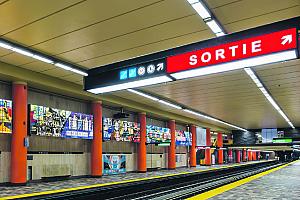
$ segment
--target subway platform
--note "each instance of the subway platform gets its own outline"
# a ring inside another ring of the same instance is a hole
[[[180,168],[173,170],[161,170],[143,173],[129,173],[117,175],[103,176],[99,178],[87,178],[69,179],[60,181],[48,182],[30,182],[25,186],[14,187],[6,186],[0,186],[0,199],[14,199],[28,197],[32,197],[42,195],[47,195],[56,193],[65,192],[83,189],[87,189],[95,187],[100,187],[114,185],[124,183],[132,182],[149,180],[153,179],[179,175],[191,173],[202,172],[212,170],[216,170],[222,168],[226,168],[235,167],[241,165],[247,165],[259,162],[269,162],[264,160],[259,161],[254,161],[237,164],[230,164],[207,166],[199,166],[195,168]]]
[[[235,200],[246,199],[270,199],[291,200],[291,199],[295,200],[300,198],[300,190],[299,192],[300,184],[300,161],[296,162],[270,174],[263,176],[258,179],[252,181],[225,192],[212,198],[214,200],[237,199]]]

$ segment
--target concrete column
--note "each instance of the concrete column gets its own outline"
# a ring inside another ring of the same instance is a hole
[[[206,147],[205,150],[205,165],[211,165],[211,148],[210,147]]]
[[[218,164],[223,164],[223,149],[218,149]]]
[[[27,120],[28,122],[27,115],[27,94],[28,88],[26,83],[22,82],[14,82],[12,86],[12,103],[13,109],[12,115],[13,121],[12,127],[11,150],[11,167],[10,182],[15,185],[22,185],[26,184],[27,180],[27,149],[25,146],[25,139],[27,136]]]
[[[242,161],[245,162],[247,161],[247,150],[245,149],[243,149]]]
[[[192,143],[190,151],[190,167],[196,167],[196,126],[194,125],[190,125],[190,129],[192,137]]]
[[[248,161],[252,161],[252,152],[249,148],[248,153]]]
[[[169,120],[168,124],[169,130],[170,128],[171,138],[171,142],[169,147],[168,148],[168,169],[175,169],[176,167],[176,148],[175,133],[175,129],[176,125],[175,124],[175,120]]]
[[[98,101],[92,103],[93,123],[93,137],[91,149],[91,175],[95,177],[103,176],[102,175],[102,164],[103,166],[102,159],[102,102]]]
[[[147,158],[146,141],[146,113],[139,113],[140,131],[140,142],[138,145],[138,172],[143,172],[144,174],[147,170],[147,162],[146,164]]]
[[[240,155],[241,157],[240,152],[241,154],[240,150],[236,150],[236,163],[240,163],[241,162]]]
[[[217,136],[217,147],[220,147],[218,148],[223,147],[223,137],[222,133],[218,133]]]

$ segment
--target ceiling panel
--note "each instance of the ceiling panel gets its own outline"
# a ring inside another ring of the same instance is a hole
[[[40,71],[41,73],[56,77],[61,78],[68,75],[73,75],[74,73],[70,71],[67,71],[63,69],[56,67],[55,68],[43,70],[44,71]]]
[[[78,63],[85,60],[90,59],[96,58],[102,56],[124,51],[141,46],[154,43],[158,41],[162,41],[178,36],[185,35],[191,32],[204,31],[208,28],[199,26],[199,19],[193,16],[165,24],[141,31],[137,32],[114,39],[111,41],[109,40],[76,50],[60,55],[60,57],[68,60],[72,60]],[[178,29],[178,24],[182,24],[180,29]],[[171,46],[168,48],[175,47],[176,46]],[[151,51],[147,53],[152,53]]]
[[[105,42],[116,43],[114,39],[128,35],[130,37],[137,38],[133,33],[140,32],[148,29],[152,29],[152,35],[159,35],[165,33],[165,30],[158,30],[154,28],[163,25],[173,21],[177,21],[183,18],[194,14],[194,10],[188,5],[180,7],[176,5],[182,0],[165,0],[151,5],[151,1],[135,1],[140,3],[135,5],[134,3],[129,5],[142,6],[142,9],[137,9],[133,12],[125,12],[125,14],[115,17],[108,18],[107,20],[103,20],[92,26],[81,29],[44,43],[36,46],[39,49],[50,51],[50,53],[57,54],[92,45]],[[204,23],[199,22],[199,18],[195,27],[202,27],[206,28]],[[149,6],[139,5],[143,2],[147,2]],[[123,1],[127,6],[128,8],[128,2]],[[121,8],[124,10],[124,6],[118,5]],[[114,6],[111,6],[109,10],[113,9]],[[181,20],[177,23],[183,24]],[[162,15],[157,13],[165,13]],[[81,38],[76,40],[75,38]]]
[[[216,7],[212,10],[216,15],[216,16],[225,27],[228,32],[236,32],[242,30],[251,28],[281,20],[293,17],[300,15],[299,11],[300,7],[299,0],[293,0],[277,1],[274,4],[274,0],[244,0],[236,1],[217,6],[216,5],[215,1],[206,0],[210,8]]]
[[[2,36],[7,33],[20,28],[27,25],[35,22],[55,13],[56,13],[80,2],[80,0],[63,0],[65,1],[57,0],[50,0],[52,1],[44,0],[11,0],[1,5],[0,6],[0,35]],[[25,35],[29,38],[33,35]],[[19,42],[25,42],[20,40],[16,40]],[[12,39],[14,38],[9,38]]]
[[[72,73],[74,74],[65,75],[67,76],[61,77],[61,78],[66,80],[69,81],[77,83],[81,83],[82,86],[83,84],[82,83],[83,77],[80,75],[76,74]]]
[[[256,67],[255,69],[258,75],[270,92],[273,97],[283,110],[290,119],[295,126],[300,126],[300,116],[299,112],[300,108],[300,92],[298,88],[300,87],[300,83],[299,79],[300,73],[300,59],[275,64]]]
[[[247,128],[272,127],[286,127],[287,123],[283,119],[264,97],[246,73],[242,70],[235,71],[194,78],[191,80],[188,79],[160,85],[144,87],[143,90],[148,92],[165,98],[182,104],[194,109],[208,114],[234,124]],[[192,87],[192,91],[188,90]]]
[[[176,36],[172,37],[165,40],[158,40],[155,42],[137,46],[117,52],[111,53],[112,54],[103,55],[93,59],[91,59],[84,61],[78,62],[78,64],[83,65],[90,68],[91,67],[100,66],[132,58],[164,50],[174,47],[181,46],[185,44],[193,43],[194,41],[198,41],[204,38],[211,37],[211,32],[208,30],[204,31],[198,31],[185,34],[186,35]]]
[[[11,51],[7,49],[1,48],[0,49],[0,57],[7,54],[11,53]]]
[[[46,63],[39,61],[35,61],[37,62],[32,62],[28,64],[20,66],[20,67],[30,70],[40,72],[46,70],[53,69],[57,68],[54,65]]]
[[[130,13],[134,10],[156,2],[161,2],[157,0],[141,1],[133,0],[129,3],[126,1],[113,0],[107,1],[97,1],[93,0],[91,1],[86,1],[64,11],[48,17],[33,24],[27,26],[19,30],[6,35],[8,38],[12,38],[16,40],[21,41],[28,45],[33,45],[48,40],[76,32],[80,32],[83,28],[92,29],[97,25],[109,21],[126,13]],[[74,34],[75,38],[73,36],[71,41],[75,43],[81,41],[81,44],[85,44],[101,38],[106,31],[111,29],[106,23],[106,27],[101,29],[91,37],[87,34]],[[66,44],[73,45],[67,38],[62,38],[63,42],[60,46],[64,46]],[[52,51],[48,46],[45,50],[51,53],[57,53],[57,51]],[[32,35],[35,37],[28,37],[28,35]],[[57,44],[61,43],[60,39]]]
[[[278,21],[295,17],[300,15],[299,10],[300,10],[300,6],[296,6],[291,8],[283,10],[280,10],[276,12],[260,16],[258,16],[252,17],[248,19],[244,19],[240,21],[235,21],[231,23],[225,24],[223,24],[226,30],[230,33],[238,32],[239,31],[248,29],[263,25],[272,23]]]
[[[30,57],[22,55],[18,53],[11,53],[5,56],[0,57],[1,61],[4,62],[18,66],[23,64],[26,63],[32,62],[34,59]]]

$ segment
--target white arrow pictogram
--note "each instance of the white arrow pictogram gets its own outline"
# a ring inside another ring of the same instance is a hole
[[[164,68],[164,63],[161,63],[157,64],[157,71],[162,71]]]
[[[282,40],[281,44],[284,45],[288,42],[289,45],[292,41],[292,35],[290,34],[291,35],[286,35],[281,38]]]

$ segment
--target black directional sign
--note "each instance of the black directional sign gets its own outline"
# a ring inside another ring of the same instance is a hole
[[[163,75],[166,75],[166,64],[165,59],[158,59],[160,60],[156,60],[143,63],[136,64],[128,66],[120,66],[117,68],[111,70],[107,70],[102,72],[96,73],[91,72],[88,77],[85,77],[85,90],[88,90],[96,88],[125,83],[156,77]]]

